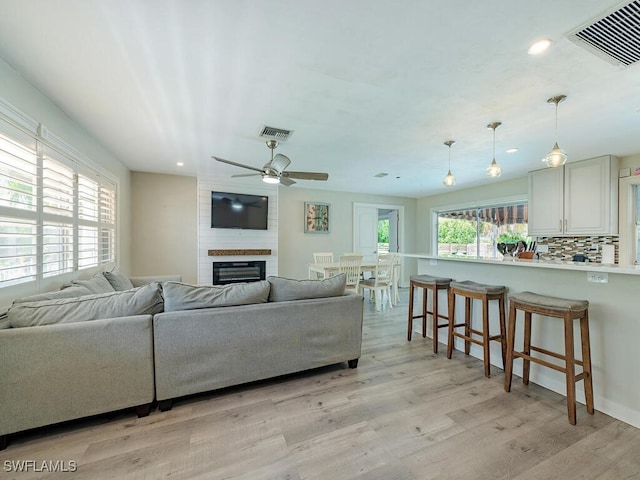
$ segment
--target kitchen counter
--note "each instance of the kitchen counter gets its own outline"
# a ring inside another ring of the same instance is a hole
[[[421,254],[399,254],[404,257],[421,259],[434,261],[478,263],[508,266],[570,270],[582,271],[586,270],[588,271],[593,270],[598,272],[631,275],[640,275],[640,266],[631,265],[625,266],[614,264],[615,265],[590,262],[579,262],[529,259],[509,258],[501,259],[487,258],[451,257],[436,256],[429,254]]]
[[[441,257],[420,253],[402,255],[408,268],[412,259],[418,264],[412,269],[418,273],[496,285],[505,285],[510,293],[529,291],[541,294],[572,299],[588,300],[595,403],[595,409],[630,424],[640,428],[640,371],[638,367],[638,340],[640,336],[639,300],[640,296],[640,269],[631,266],[605,265],[593,263],[560,262],[518,259],[503,260]],[[563,324],[552,318],[535,319],[533,323],[532,342],[553,351],[562,352],[564,348]],[[564,395],[566,387],[564,375],[557,371],[531,364],[531,381]],[[491,360],[498,368],[502,368],[500,345],[491,341]],[[497,331],[497,304],[490,302],[491,331]],[[473,302],[473,322],[483,317],[480,302]],[[464,302],[456,302],[456,317],[464,318]],[[464,354],[464,342],[456,343],[455,359]],[[471,355],[482,359],[482,348],[472,344]],[[440,297],[441,313],[446,313],[446,294],[443,290]],[[522,360],[515,360],[514,373],[520,377],[522,370]],[[581,381],[577,387],[578,401],[585,403]],[[522,328],[519,328],[515,343],[522,344]],[[525,388],[519,380],[514,378],[513,388]],[[578,415],[585,414],[583,407],[578,409]],[[426,334],[430,335],[431,321]],[[483,375],[480,367],[477,375]],[[521,314],[518,321],[523,322]]]

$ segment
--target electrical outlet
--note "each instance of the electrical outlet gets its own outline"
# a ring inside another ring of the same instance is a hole
[[[549,249],[548,245],[543,244],[541,245],[537,245],[536,249],[538,253],[548,253]]]
[[[602,283],[608,283],[608,273],[600,272],[587,272],[587,279],[589,282]]]

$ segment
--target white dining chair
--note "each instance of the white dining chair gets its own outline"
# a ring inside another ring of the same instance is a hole
[[[351,291],[359,293],[359,285],[361,278],[362,255],[356,255],[344,255],[339,257],[339,273],[344,273],[346,276],[346,283],[345,290]]]
[[[359,289],[363,294],[365,289],[369,289],[374,295],[374,299],[376,306],[376,310],[380,310],[383,303],[385,293],[390,308],[393,308],[391,292],[391,286],[393,271],[392,259],[387,253],[378,255],[376,267],[373,278],[362,280],[360,280]],[[381,298],[377,298],[379,294]]]
[[[314,262],[312,263],[319,264],[324,264],[333,263],[334,259],[333,252],[314,252],[313,254]],[[316,272],[316,278],[323,278],[323,274]]]

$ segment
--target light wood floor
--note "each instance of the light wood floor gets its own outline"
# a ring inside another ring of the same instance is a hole
[[[444,350],[433,356],[431,341],[415,334],[412,343],[406,341],[407,293],[404,289],[400,306],[376,314],[372,304],[365,299],[363,354],[357,369],[351,371],[346,364],[179,400],[169,412],[154,411],[142,420],[129,411],[43,429],[12,437],[8,449],[0,453],[0,478],[32,478],[205,479],[288,480],[305,479],[332,480],[359,478],[387,480],[420,479],[640,479],[640,431],[599,412],[590,417],[579,404],[577,427],[567,424],[565,398],[535,385],[525,387],[515,379],[511,394],[504,393],[502,371],[494,367],[492,379],[484,379],[481,361],[458,352],[448,361]],[[78,462],[76,473],[7,473],[5,461],[26,460]]]

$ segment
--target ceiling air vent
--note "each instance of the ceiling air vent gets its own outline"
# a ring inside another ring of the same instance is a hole
[[[629,66],[640,60],[640,0],[635,0],[589,25],[569,34],[569,38],[577,44],[585,47],[602,58],[616,65],[623,66]]]
[[[294,132],[291,130],[282,129],[268,126],[264,126],[260,129],[259,137],[264,138],[276,140],[280,142],[285,142]]]

